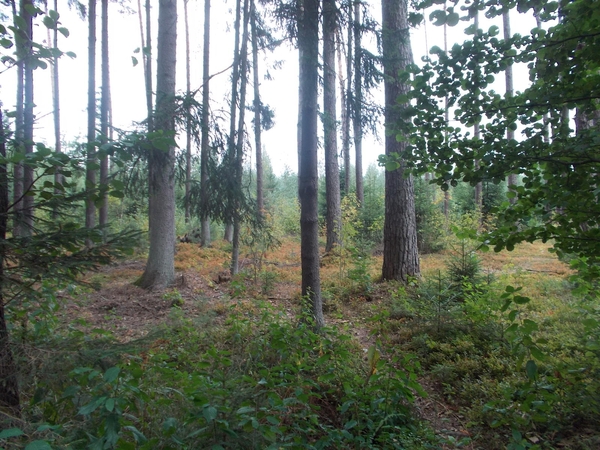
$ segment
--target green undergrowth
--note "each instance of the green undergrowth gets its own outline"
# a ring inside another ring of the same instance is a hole
[[[375,330],[383,341],[383,347],[393,354],[411,353],[416,355],[422,369],[421,377],[428,380],[441,400],[455,408],[465,418],[471,437],[450,445],[463,446],[468,444],[487,449],[600,449],[600,304],[594,266],[575,261],[573,266],[580,271],[569,278],[537,274],[504,274],[497,280],[475,277],[457,286],[453,271],[429,277],[413,287],[389,286],[387,299],[373,319]],[[517,281],[521,286],[512,286]]]
[[[384,357],[375,345],[364,351],[344,332],[328,329],[316,334],[309,317],[293,322],[264,305],[248,308],[233,305],[225,325],[195,322],[175,313],[175,324],[139,341],[126,344],[116,343],[108,334],[98,331],[96,337],[87,336],[73,329],[44,340],[34,355],[20,354],[22,362],[27,360],[35,375],[25,382],[23,420],[15,419],[0,432],[0,446],[7,448],[178,449],[276,449],[283,448],[414,449],[437,448],[434,435],[416,421],[411,406],[415,395],[424,394],[417,381],[418,362],[412,356]]]

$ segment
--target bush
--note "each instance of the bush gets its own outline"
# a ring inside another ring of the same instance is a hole
[[[224,326],[200,327],[180,316],[177,324],[139,346],[111,344],[112,350],[104,349],[99,359],[88,359],[84,365],[76,365],[76,359],[55,368],[66,373],[37,382],[43,387],[43,402],[36,401],[24,416],[37,421],[21,428],[44,429],[44,433],[30,433],[38,440],[58,447],[73,445],[94,448],[228,448],[251,449],[277,448],[402,448],[400,442],[412,448],[424,448],[430,437],[414,423],[410,409],[415,394],[423,391],[415,381],[418,364],[410,355],[385,360],[376,345],[369,348],[364,359],[362,350],[347,336],[332,329],[315,334],[310,318],[304,317],[297,323],[292,323],[275,314],[264,305],[249,309],[241,305],[232,308],[232,314]],[[25,436],[20,428],[0,437],[14,443]],[[90,343],[80,337],[80,353],[85,354]]]

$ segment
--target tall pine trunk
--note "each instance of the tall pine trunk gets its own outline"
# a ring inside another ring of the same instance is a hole
[[[346,104],[347,104],[347,95],[345,87],[345,80],[343,74],[341,35],[337,34],[337,44],[336,48],[338,69],[338,78],[341,103],[340,119],[341,125],[341,140],[342,146],[341,155],[343,159],[344,179],[343,183],[340,187],[341,195],[347,195],[349,192],[349,173],[345,165],[350,165],[349,160],[350,145],[349,126]],[[345,158],[347,154],[349,158]]]
[[[404,173],[403,153],[406,149],[406,141],[399,142],[396,138],[397,125],[403,120],[402,113],[407,104],[399,104],[397,100],[402,95],[407,95],[410,86],[405,82],[400,82],[400,75],[412,61],[408,17],[408,0],[382,0],[383,29],[382,34],[385,89],[385,153],[388,157],[399,158],[401,167],[385,173],[385,200],[384,245],[382,275],[383,280],[396,280],[407,282],[410,276],[420,276],[420,271],[418,251],[413,179],[411,175]]]
[[[449,188],[444,191],[443,210],[444,216],[448,222],[450,211],[450,192]],[[449,125],[449,98],[447,94],[444,99],[444,119],[447,126]],[[443,29],[444,48],[444,52],[447,56],[448,47],[447,24],[444,22]],[[447,140],[449,132],[445,131],[445,140]],[[447,7],[447,2],[444,2],[444,9],[448,8]]]
[[[24,150],[27,155],[33,153],[34,143],[34,107],[33,54],[33,28],[32,17],[28,10],[27,6],[32,5],[31,0],[25,0],[23,3],[22,15],[26,25],[26,29],[27,37],[25,43],[24,76],[23,134]],[[34,182],[34,172],[32,167],[25,165],[23,169],[23,207],[22,211],[23,215],[23,226],[21,231],[23,235],[31,235],[33,231],[34,213],[34,196],[26,194],[32,190]]]
[[[209,162],[209,96],[210,92],[209,88],[210,78],[209,68],[210,56],[210,14],[211,4],[210,0],[205,0],[204,5],[204,31],[203,54],[202,119],[201,117],[201,178],[200,182],[202,210],[201,221],[201,243],[205,248],[211,244],[210,223],[207,211],[209,198],[208,186],[209,176],[208,166]]]
[[[335,52],[336,44],[335,39],[337,27],[337,13],[335,0],[323,0],[323,98],[323,113],[325,164],[326,194],[326,252],[330,251],[339,244],[341,228],[340,183],[337,146],[336,82],[335,61]]]
[[[505,88],[507,97],[511,97],[514,91],[513,84],[513,75],[512,64],[508,64],[505,70]],[[508,10],[505,10],[502,15],[503,23],[503,36],[505,41],[511,39],[510,18]],[[516,186],[517,182],[517,174],[509,174],[507,178],[507,183],[510,190],[515,191],[510,186]],[[510,141],[514,139],[515,135],[514,130],[507,128],[507,140]],[[509,198],[509,203],[514,204],[517,199],[515,196]]]
[[[95,190],[96,178],[96,155],[95,146],[96,134],[95,123],[96,121],[95,86],[96,54],[96,0],[89,0],[88,18],[89,24],[88,47],[88,99],[87,112],[88,116],[87,129],[87,149],[86,186],[88,193],[86,201],[85,220],[85,224],[86,228],[93,228],[96,224]]]
[[[54,148],[55,152],[62,153],[61,130],[60,101],[59,68],[58,62],[59,58],[56,54],[52,59],[52,66],[51,79],[52,87],[53,119],[55,143]],[[55,27],[52,31],[51,41],[54,48],[58,48],[58,27]],[[63,177],[60,171],[58,169],[55,173],[54,178],[55,185],[63,185]],[[58,12],[58,0],[54,0],[53,9]],[[55,194],[60,194],[61,192],[60,188],[55,188]],[[53,217],[56,218],[58,213],[54,209],[53,213]],[[50,40],[50,28],[48,31]]]
[[[149,132],[154,131],[153,120],[153,72],[152,66],[153,60],[152,43],[151,20],[151,5],[150,7],[151,0],[146,0],[145,5],[146,30],[145,48],[143,49],[145,57],[145,68],[144,72],[145,76],[146,98],[148,112],[147,127]]]
[[[344,154],[344,181],[346,194],[351,193],[351,180],[350,134],[350,123],[352,116],[354,94],[352,89],[353,65],[353,60],[352,51],[353,45],[352,41],[354,24],[353,19],[353,5],[349,3],[348,8],[347,46],[346,65],[346,95],[344,98],[344,105],[346,120],[343,126]]]
[[[172,283],[175,275],[174,266],[175,240],[175,149],[173,145],[166,151],[155,147],[150,150],[148,162],[149,178],[149,223],[150,245],[147,266],[138,284],[143,288],[166,287]],[[155,130],[171,135],[175,135],[175,113],[176,105],[175,98],[177,27],[177,0],[159,0],[157,53],[157,80],[156,105],[154,119]]]
[[[141,0],[137,0],[138,6],[138,14],[140,33],[140,40],[142,48],[142,56],[144,75],[145,92],[146,96],[147,120],[147,128],[148,132],[152,132],[152,118],[153,112],[152,89],[152,54],[151,35],[150,0],[147,0],[145,4],[146,24],[146,29],[144,29],[144,25]]]
[[[232,257],[231,274],[236,275],[239,271],[240,231],[241,233],[241,211],[242,179],[243,175],[244,131],[245,109],[248,74],[248,33],[249,11],[248,6],[249,0],[244,0],[243,11],[243,18],[244,22],[240,58],[240,93],[239,116],[237,130],[237,139],[235,151],[235,166],[233,171],[235,179],[233,221]]]
[[[354,6],[354,93],[353,116],[353,124],[355,155],[356,197],[360,205],[362,205],[364,198],[362,159],[362,87],[361,62],[362,58],[361,35],[361,5],[360,1],[355,1]]]
[[[102,80],[101,103],[100,130],[100,142],[103,144],[108,142],[109,134],[109,130],[110,92],[109,48],[108,17],[108,0],[101,0],[101,6],[102,10],[101,14],[102,28],[101,32],[102,40],[101,56],[102,64]],[[104,191],[101,205],[99,211],[99,224],[106,227],[108,223],[108,192]],[[108,155],[104,155],[100,162],[100,182],[102,186],[107,186],[109,173],[109,159]],[[106,229],[103,236],[106,237]]]
[[[261,115],[262,105],[260,97],[259,68],[258,70],[258,43],[256,19],[257,14],[255,0],[251,1],[251,33],[252,47],[254,102],[254,127],[256,162],[256,180],[257,186],[256,190],[257,204],[257,215],[260,219],[264,214],[263,170],[262,156],[261,127]]]
[[[240,33],[241,11],[241,0],[236,0],[236,13],[234,25],[234,52],[232,68],[232,77],[231,86],[232,84],[230,111],[230,124],[227,151],[227,164],[233,171],[236,163],[236,141],[235,136],[237,111],[238,93],[240,54]],[[229,242],[233,242],[233,225],[235,209],[235,193],[232,192],[234,185],[229,193],[229,198],[227,207],[228,211],[225,226],[224,239]]]
[[[475,206],[477,211],[481,213],[483,206],[483,185],[480,180],[475,186],[474,192],[475,198]],[[479,12],[477,8],[478,4],[477,1],[475,5],[474,22],[477,37],[479,34]],[[474,137],[477,141],[480,137],[480,124],[478,120],[474,125]],[[480,161],[475,159],[475,168],[478,169],[480,168]],[[481,221],[483,221],[483,217],[480,217]]]
[[[27,57],[27,32],[24,37],[21,33],[16,33],[15,38],[17,61],[17,78],[15,122],[15,141],[16,151],[23,154],[25,153],[24,137],[24,86],[25,60]],[[13,236],[22,236],[24,227],[23,212],[23,200],[24,188],[23,181],[24,165],[20,162],[14,164],[13,171],[13,201],[14,205],[13,209],[14,213],[13,232]],[[17,16],[25,18],[27,13],[24,10],[24,5],[27,1],[21,1],[18,12],[14,1],[12,4],[14,26],[17,27]]]
[[[298,45],[300,56],[299,77],[301,97],[299,101],[301,124],[301,137],[299,179],[299,195],[301,207],[301,216],[300,221],[301,233],[302,296],[310,303],[312,315],[317,329],[324,326],[320,280],[319,254],[318,193],[317,121],[318,94],[319,36],[318,32],[319,20],[319,0],[302,0],[302,14],[298,20]]]
[[[185,175],[185,189],[184,214],[186,224],[190,221],[190,198],[192,155],[191,149],[192,141],[192,124],[190,114],[190,109],[188,106],[186,121],[186,134]],[[184,10],[185,36],[185,47],[186,59],[185,63],[186,69],[186,95],[191,96],[190,49],[189,22],[188,9],[189,0],[183,0]]]

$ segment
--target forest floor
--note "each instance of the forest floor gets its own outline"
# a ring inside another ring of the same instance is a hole
[[[176,259],[177,280],[174,287],[160,291],[148,291],[135,286],[134,282],[143,272],[145,261],[141,259],[123,261],[89,274],[85,280],[92,288],[83,296],[71,297],[64,292],[69,307],[63,309],[66,320],[83,319],[85,330],[100,329],[109,331],[122,343],[143,337],[163,324],[169,324],[173,318],[175,309],[186,318],[198,318],[210,312],[215,321],[224,321],[234,304],[252,308],[257,298],[269,302],[275,309],[291,318],[298,314],[300,301],[300,249],[298,240],[286,239],[279,248],[262,256],[260,263],[249,254],[242,261],[242,275],[232,280],[228,273],[229,255],[227,243],[216,243],[212,248],[204,249],[193,243],[178,244]],[[548,276],[564,278],[569,272],[569,268],[548,251],[549,246],[541,244],[522,244],[512,252],[481,253],[483,275],[490,276],[511,273],[513,277]],[[372,334],[372,325],[368,320],[385,301],[390,291],[382,284],[375,283],[368,296],[347,294],[342,301],[331,300],[335,294],[325,296],[326,324],[348,330],[365,351],[376,339]],[[418,397],[414,405],[416,413],[428,423],[445,444],[444,448],[456,448],[450,443],[471,437],[465,418],[457,407],[447,402],[441,392],[441,386],[425,374],[419,381],[428,394],[427,398]],[[341,259],[324,261],[321,275],[324,292],[333,291],[333,286],[349,282],[344,276],[350,263]],[[444,270],[448,253],[421,256],[423,278],[435,277]],[[381,257],[373,257],[369,270],[375,280],[382,264]],[[486,448],[473,436],[461,448]]]

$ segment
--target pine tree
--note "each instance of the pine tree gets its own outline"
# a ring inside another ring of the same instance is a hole
[[[322,307],[319,261],[318,186],[317,129],[318,86],[319,0],[302,0],[302,13],[298,20],[298,48],[300,56],[299,78],[301,95],[299,100],[301,132],[300,146],[299,189],[299,195],[301,207],[301,256],[302,278],[302,295],[310,302],[312,315],[317,329],[325,325]]]
[[[399,280],[407,283],[409,276],[420,276],[414,196],[414,188],[412,176],[406,173],[403,154],[408,142],[396,140],[397,130],[403,120],[402,113],[407,106],[407,102],[398,103],[399,97],[408,93],[410,87],[407,82],[401,81],[400,74],[412,60],[408,19],[408,7],[407,0],[382,0],[382,43],[385,84],[385,120],[386,134],[385,143],[386,157],[399,160],[398,167],[393,170],[386,170],[385,189],[384,257],[381,277],[385,280]]]
[[[149,152],[148,164],[149,178],[149,221],[150,247],[146,268],[138,284],[145,288],[164,287],[170,285],[174,279],[175,219],[175,144],[174,140],[175,130],[175,92],[177,29],[177,0],[160,0],[159,5],[157,51],[157,80],[156,105],[154,117],[154,129],[160,135],[155,138],[153,147]]]

